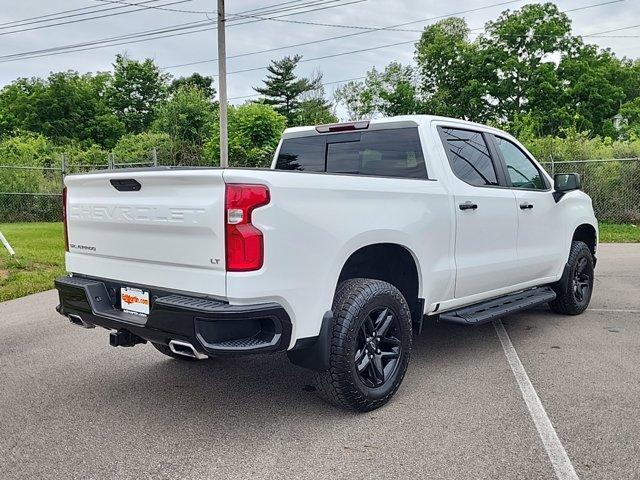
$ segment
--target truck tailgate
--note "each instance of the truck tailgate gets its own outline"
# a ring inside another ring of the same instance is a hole
[[[120,281],[127,284],[153,286],[225,297],[224,187],[221,169],[162,170],[127,171],[70,176],[65,179],[67,190],[67,216],[69,251],[66,256],[67,270],[74,273]]]

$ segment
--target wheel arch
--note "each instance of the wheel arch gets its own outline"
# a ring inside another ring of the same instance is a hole
[[[337,279],[336,288],[342,281],[353,278],[370,278],[385,281],[395,286],[403,295],[408,304],[412,314],[412,320],[417,323],[422,317],[424,309],[424,300],[420,298],[421,286],[421,281],[419,263],[413,251],[404,245],[392,242],[382,242],[361,246],[350,254],[344,262]]]
[[[589,248],[595,260],[596,251],[597,247],[598,236],[596,228],[590,223],[582,223],[576,227],[573,232],[572,241],[581,241],[585,243]]]

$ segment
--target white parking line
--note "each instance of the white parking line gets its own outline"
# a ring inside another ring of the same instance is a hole
[[[508,362],[519,386],[523,397],[555,472],[558,480],[575,480],[579,479],[569,458],[535,390],[501,321],[496,319],[494,326],[501,343]]]
[[[602,312],[621,313],[640,313],[640,309],[605,309],[591,308],[586,311],[597,312]]]

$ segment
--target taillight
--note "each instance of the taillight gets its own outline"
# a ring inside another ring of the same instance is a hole
[[[254,209],[269,203],[270,199],[269,189],[264,185],[249,184],[227,184],[225,198],[226,216],[226,271],[248,271],[257,270],[262,267],[264,259],[263,233],[251,223],[251,216]]]
[[[62,211],[63,215],[64,235],[65,251],[69,251],[68,229],[67,218],[67,187],[63,187],[62,198]]]

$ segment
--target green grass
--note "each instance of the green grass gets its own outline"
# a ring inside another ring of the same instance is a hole
[[[64,259],[63,228],[61,223],[26,223],[0,224],[0,230],[5,236],[16,252],[15,257],[10,258],[0,243],[0,302],[38,292],[52,288],[54,278],[64,273]],[[640,242],[640,226],[628,224],[614,224],[600,223],[600,241],[604,243],[617,242]]]
[[[0,242],[0,302],[53,288],[53,281],[55,277],[64,273],[64,251],[63,228],[61,223],[24,223],[4,224],[0,223],[0,230],[16,252],[15,257],[10,257]]]
[[[599,240],[603,243],[640,243],[640,225],[628,224],[617,224],[599,223],[599,229],[600,235]]]

